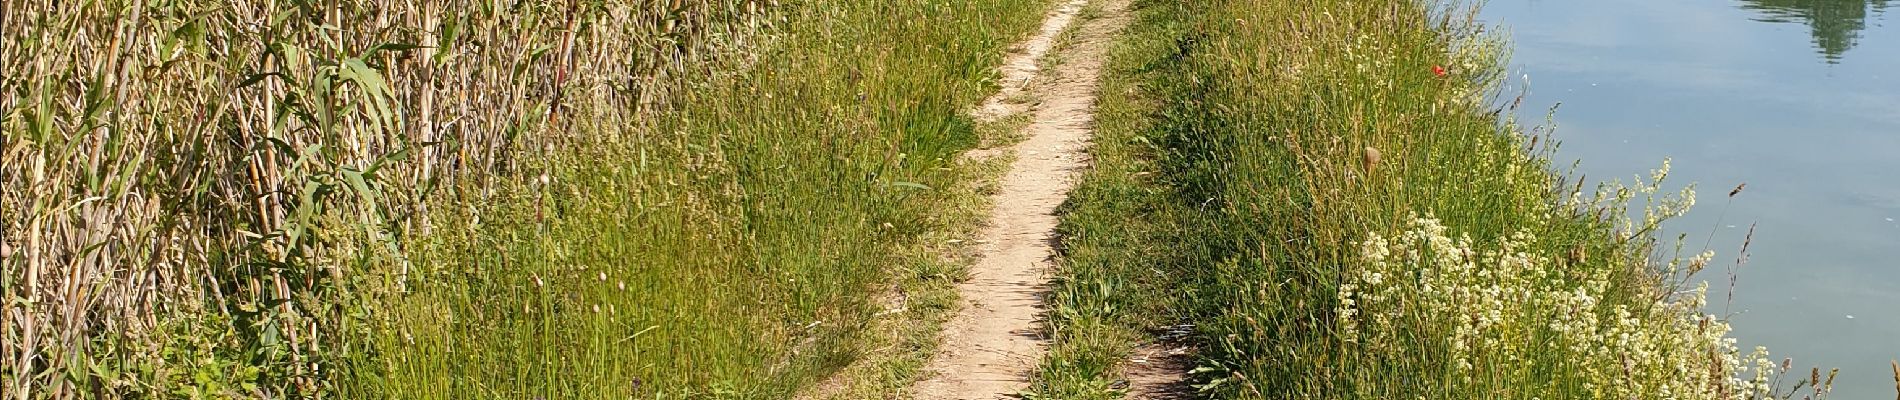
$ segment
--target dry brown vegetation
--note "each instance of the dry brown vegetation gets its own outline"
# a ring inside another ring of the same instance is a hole
[[[948,265],[928,255],[920,240],[968,223],[938,210],[972,201],[958,191],[935,191],[968,180],[951,159],[978,141],[965,110],[991,90],[992,66],[1048,5],[1043,0],[699,0],[464,2],[433,1],[27,1],[0,3],[0,344],[0,398],[782,398],[867,352],[861,326],[874,312],[872,285],[945,278]]]
[[[666,109],[683,76],[710,77],[739,62],[713,63],[715,53],[735,53],[769,26],[775,2],[740,0],[477,2],[419,1],[26,1],[0,4],[0,176],[0,286],[5,301],[0,320],[0,386],[9,398],[127,396],[305,396],[323,393],[344,366],[368,354],[377,311],[362,305],[409,289],[406,244],[444,228],[434,215],[473,215],[510,189],[546,183],[550,156],[627,137],[602,134],[600,124],[635,125]]]

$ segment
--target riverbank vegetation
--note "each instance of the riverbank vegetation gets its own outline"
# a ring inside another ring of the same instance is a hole
[[[1432,2],[1262,1],[1143,2],[1140,19],[1111,57],[1094,160],[1064,220],[1066,264],[1052,298],[1050,329],[1056,341],[1034,391],[1038,398],[1119,398],[1119,373],[1130,350],[1150,338],[1146,331],[1184,325],[1193,333],[1177,344],[1197,349],[1196,389],[1212,398],[1675,398],[1736,399],[1825,397],[1834,374],[1820,369],[1799,369],[1758,349],[1737,349],[1723,318],[1702,313],[1706,290],[1696,273],[1722,262],[1709,249],[1654,237],[1658,225],[1695,204],[1692,189],[1669,190],[1667,160],[1653,174],[1588,186],[1553,163],[1549,131],[1519,124],[1513,94],[1500,92],[1508,45],[1471,19],[1476,10]]]
[[[965,199],[937,190],[965,180],[954,156],[978,140],[964,111],[994,88],[987,80],[1005,48],[1034,28],[1047,3],[1039,0],[767,1],[683,1],[617,2],[14,2],[0,7],[0,114],[0,266],[4,266],[0,391],[29,398],[128,397],[249,398],[782,398],[864,352],[861,323],[880,309],[871,303],[891,280],[946,279],[938,254],[918,250],[923,233],[969,222],[936,209]]]

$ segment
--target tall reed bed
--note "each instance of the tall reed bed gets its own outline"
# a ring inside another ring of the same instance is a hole
[[[930,204],[917,192],[953,178],[942,159],[971,140],[961,109],[980,95],[997,56],[1038,14],[1040,0],[843,2],[837,1],[674,0],[539,2],[129,2],[8,2],[0,14],[0,290],[7,297],[0,323],[0,384],[7,398],[154,397],[772,397],[849,358],[847,326],[863,313],[859,289],[880,279],[905,235],[931,228]]]
[[[1723,319],[1703,313],[1704,291],[1693,275],[1716,261],[1714,253],[1656,240],[1657,225],[1694,205],[1693,190],[1665,191],[1668,163],[1651,175],[1588,189],[1553,167],[1550,132],[1518,126],[1514,99],[1497,91],[1508,51],[1505,41],[1471,20],[1475,10],[1442,2],[1246,1],[1146,2],[1143,20],[1115,56],[1111,75],[1130,91],[1106,97],[1098,168],[1086,179],[1065,226],[1072,244],[1052,326],[1058,342],[1037,390],[1053,397],[1113,398],[1113,372],[1142,327],[1191,323],[1201,360],[1194,374],[1199,391],[1216,398],[1667,398],[1734,399],[1825,397],[1833,374],[1770,358],[1763,349],[1737,349]],[[1157,302],[1174,305],[1173,319],[1118,315]]]

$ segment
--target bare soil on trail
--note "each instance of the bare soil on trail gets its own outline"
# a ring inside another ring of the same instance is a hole
[[[1074,185],[1073,175],[1087,165],[1087,148],[1093,127],[1095,103],[1108,46],[1127,21],[1128,0],[1097,0],[1098,18],[1082,18],[1090,0],[1068,0],[1050,14],[1038,34],[1026,42],[1002,65],[1002,90],[978,108],[977,117],[992,120],[1023,112],[1032,113],[1032,121],[1023,131],[1024,140],[1010,149],[1016,156],[1007,173],[998,182],[993,209],[981,234],[980,260],[970,269],[970,279],[958,285],[961,307],[942,332],[939,351],[925,369],[931,374],[911,388],[916,399],[980,400],[1010,398],[1028,387],[1031,375],[1047,349],[1042,325],[1043,303],[1055,258],[1057,210]],[[1039,71],[1039,63],[1051,51],[1060,51],[1060,62],[1053,71]],[[1009,101],[1031,90],[1040,103],[1016,104]],[[1062,49],[1064,31],[1078,21],[1082,24]],[[1032,87],[1028,84],[1041,73],[1047,81]]]
[[[1193,388],[1187,385],[1187,372],[1192,366],[1190,357],[1191,349],[1164,342],[1149,344],[1136,349],[1123,368],[1123,376],[1128,385],[1126,400],[1184,400],[1191,399],[1194,392]]]

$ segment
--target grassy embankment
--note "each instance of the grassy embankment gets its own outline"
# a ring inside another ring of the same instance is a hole
[[[992,88],[986,81],[1005,47],[1033,28],[1046,3],[1041,0],[812,2],[719,1],[528,3],[363,2],[347,4],[184,2],[23,2],[4,5],[0,153],[0,261],[6,298],[0,380],[5,393],[39,397],[780,398],[847,362],[877,341],[858,326],[878,309],[866,293],[885,293],[880,284],[926,285],[952,274],[925,237],[969,225],[969,194],[948,190],[972,173],[952,160],[978,138],[963,111]]]
[[[1056,341],[1034,391],[1047,398],[1117,398],[1115,383],[1125,355],[1156,327],[1189,322],[1199,359],[1194,381],[1213,398],[1444,399],[1489,398],[1746,398],[1823,396],[1831,375],[1819,370],[1793,371],[1763,354],[1734,348],[1723,319],[1702,314],[1703,293],[1690,276],[1708,265],[1713,255],[1655,240],[1656,225],[1687,210],[1694,194],[1660,192],[1668,167],[1630,183],[1583,188],[1549,161],[1555,146],[1545,133],[1516,125],[1510,98],[1496,93],[1507,49],[1502,38],[1482,32],[1461,7],[1400,2],[1244,0],[1141,3],[1138,20],[1112,54],[1101,106],[1094,161],[1064,219],[1066,263],[1055,291],[1051,328]]]

